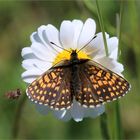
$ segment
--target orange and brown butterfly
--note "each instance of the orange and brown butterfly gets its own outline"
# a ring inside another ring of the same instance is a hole
[[[30,99],[36,103],[48,106],[56,110],[70,109],[73,104],[73,100],[75,99],[78,103],[84,107],[92,108],[97,107],[107,102],[109,102],[117,99],[123,96],[128,92],[130,88],[130,84],[121,76],[115,73],[90,59],[82,59],[78,57],[80,51],[75,50],[71,50],[70,58],[69,60],[67,59],[60,62],[55,65],[35,80],[30,84],[27,90],[27,94]]]

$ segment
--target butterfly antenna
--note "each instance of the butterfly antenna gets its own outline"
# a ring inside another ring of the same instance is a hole
[[[50,42],[51,44],[56,46],[57,47],[70,53],[72,53],[66,49],[63,48],[59,46],[53,42]]]
[[[78,50],[77,54],[79,52],[86,47],[87,47],[87,46],[91,41],[97,37],[96,34],[92,39],[79,50]]]

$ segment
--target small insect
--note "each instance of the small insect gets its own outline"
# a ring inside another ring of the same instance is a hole
[[[130,85],[124,78],[108,69],[90,59],[80,59],[78,58],[78,54],[81,49],[79,50],[72,50],[70,55],[70,59],[68,60],[64,60],[59,63],[55,65],[30,84],[27,90],[27,94],[30,99],[36,103],[45,105],[49,106],[54,109],[57,110],[69,109],[73,104],[73,100],[76,100],[81,106],[86,107],[92,108],[97,107],[107,102],[109,102],[117,99],[123,96],[129,91],[130,87]]]
[[[20,89],[18,89],[16,90],[7,92],[5,95],[8,99],[18,99],[20,97],[21,93]]]

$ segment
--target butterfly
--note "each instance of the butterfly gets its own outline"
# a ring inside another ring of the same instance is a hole
[[[70,60],[64,60],[50,68],[49,70],[44,73],[30,84],[27,90],[27,94],[30,99],[36,103],[49,106],[51,108],[57,110],[70,109],[73,104],[73,100],[76,100],[81,106],[91,108],[97,107],[107,102],[109,102],[117,99],[123,96],[129,91],[130,87],[130,85],[124,78],[108,69],[97,63],[89,59],[79,59],[78,57],[78,53],[76,50],[72,50]]]

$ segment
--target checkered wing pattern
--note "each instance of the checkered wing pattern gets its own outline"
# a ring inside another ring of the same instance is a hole
[[[36,103],[45,105],[49,106],[54,109],[57,110],[67,109],[71,107],[73,98],[70,93],[70,76],[69,72],[70,72],[68,68],[55,67],[53,68],[52,68],[30,84],[27,90],[27,94],[30,99]]]
[[[115,73],[109,70],[97,63],[93,61],[89,61],[85,63],[80,65],[80,71],[79,75],[81,83],[80,90],[80,92],[76,95],[76,99],[82,106],[89,107],[94,107],[101,106],[99,105],[106,103],[104,102],[109,102],[123,96],[128,92],[130,88],[130,84],[122,77]]]

